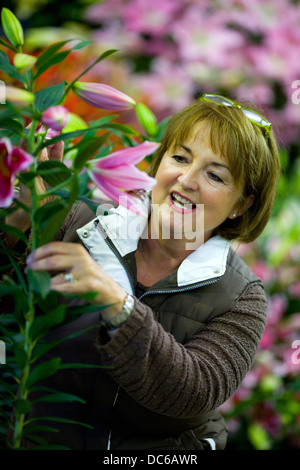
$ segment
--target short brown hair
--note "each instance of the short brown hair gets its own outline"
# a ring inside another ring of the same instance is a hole
[[[278,148],[274,134],[272,130],[267,139],[264,134],[264,130],[252,123],[238,107],[221,106],[204,100],[197,100],[173,116],[166,126],[165,131],[161,144],[154,157],[149,170],[149,174],[154,177],[164,154],[168,150],[173,150],[189,138],[196,125],[204,121],[209,123],[211,127],[210,133],[211,147],[214,152],[219,151],[221,155],[228,163],[236,186],[241,189],[243,198],[254,195],[254,202],[241,216],[234,219],[227,219],[217,228],[215,234],[221,235],[228,240],[237,240],[248,244],[259,236],[268,222],[276,194],[280,171],[280,166]],[[262,113],[251,104],[238,102],[243,106]]]

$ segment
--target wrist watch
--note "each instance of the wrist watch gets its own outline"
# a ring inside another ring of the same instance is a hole
[[[134,307],[134,298],[132,295],[128,294],[125,300],[122,311],[115,317],[108,320],[102,322],[102,324],[106,329],[110,331],[118,328],[124,323],[127,321]]]

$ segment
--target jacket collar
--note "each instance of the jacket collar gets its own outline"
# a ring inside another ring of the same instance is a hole
[[[116,278],[123,278],[120,269],[120,261],[113,253],[108,243],[103,240],[107,236],[120,256],[123,257],[129,253],[136,251],[138,244],[140,238],[146,234],[148,217],[144,216],[140,216],[122,206],[115,208],[109,210],[107,215],[102,214],[100,205],[97,211],[97,217],[83,227],[77,230],[78,235],[90,252],[94,259]],[[226,266],[227,258],[230,246],[230,242],[219,236],[214,236],[189,255],[181,264],[177,271],[177,286],[182,286],[189,285],[222,276],[226,270]],[[103,230],[102,241],[96,226],[99,222]],[[148,211],[150,211],[150,201],[148,201]],[[124,281],[120,284],[124,286]]]

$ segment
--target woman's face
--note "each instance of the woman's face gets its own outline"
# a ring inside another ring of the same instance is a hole
[[[215,229],[227,219],[241,214],[239,203],[241,195],[235,184],[227,162],[217,153],[213,152],[210,145],[210,127],[208,123],[202,122],[195,129],[188,141],[182,143],[173,151],[168,151],[164,154],[156,175],[157,182],[152,191],[152,198],[153,212],[156,228],[161,235],[162,226],[169,224],[171,229],[170,237],[180,238],[180,232],[182,237],[191,240],[192,232],[196,230],[199,241],[199,231],[202,232],[202,242],[208,240]],[[186,228],[183,227],[187,221]]]

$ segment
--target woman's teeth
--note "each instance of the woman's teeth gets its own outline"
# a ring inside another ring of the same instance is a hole
[[[183,208],[185,205],[192,206],[193,209],[197,206],[194,204],[189,200],[181,196],[176,193],[172,193],[171,196],[172,200],[174,204],[175,205],[180,208]]]

